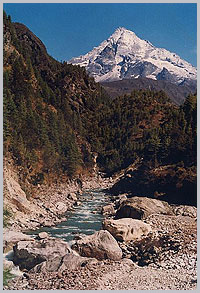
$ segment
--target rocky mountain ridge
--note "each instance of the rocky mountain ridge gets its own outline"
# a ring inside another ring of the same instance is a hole
[[[110,81],[134,78],[145,77],[157,80],[162,80],[169,81],[176,84],[180,84],[189,83],[197,79],[197,69],[186,61],[182,59],[176,54],[169,51],[163,48],[157,48],[148,41],[140,39],[135,33],[123,27],[118,27],[110,37],[92,50],[86,54],[73,58],[68,62],[85,67],[89,74],[94,77],[97,82]]]
[[[179,105],[183,104],[188,95],[192,93],[195,93],[196,89],[196,82],[190,82],[188,86],[185,82],[183,85],[177,85],[173,83],[163,80],[156,80],[144,77],[139,77],[136,79],[125,79],[114,81],[109,81],[101,82],[101,84],[105,89],[109,95],[113,98],[127,94],[132,94],[130,93],[134,90],[140,90],[144,89],[154,91],[164,91],[170,99],[174,104]]]

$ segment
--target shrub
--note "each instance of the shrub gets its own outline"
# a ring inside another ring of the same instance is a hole
[[[9,222],[12,217],[12,213],[10,212],[8,208],[4,207],[3,210],[3,227],[5,227],[9,226]]]

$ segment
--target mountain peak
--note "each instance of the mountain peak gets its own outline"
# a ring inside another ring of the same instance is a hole
[[[118,27],[114,32],[109,38],[108,40],[111,39],[119,40],[117,39],[122,38],[127,39],[131,39],[134,40],[132,39],[137,38],[136,34],[132,31],[129,30],[124,27]]]
[[[69,63],[75,64],[86,67],[86,69],[90,75],[94,77],[97,82],[104,81],[111,81],[132,78],[145,77],[157,80],[162,78],[163,79],[167,78],[171,83],[180,84],[185,80],[196,80],[197,76],[197,69],[174,53],[172,53],[162,48],[157,48],[150,43],[149,41],[140,39],[134,32],[129,30],[124,27],[118,27],[110,37],[85,55],[74,58],[69,61]],[[168,74],[163,74],[164,67]]]
[[[128,30],[124,27],[119,27],[114,31],[116,32],[120,31],[121,32],[127,31]]]
[[[114,31],[114,35],[116,33],[121,33],[122,34],[128,32],[134,33],[133,32],[129,30],[124,27],[119,27]]]

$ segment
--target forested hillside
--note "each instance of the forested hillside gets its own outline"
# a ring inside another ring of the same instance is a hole
[[[183,106],[178,107],[170,103],[170,101],[167,97],[164,92],[141,91],[133,91],[131,95],[127,95],[119,97],[112,101],[110,105],[102,111],[98,111],[93,118],[93,123],[91,123],[90,136],[93,138],[89,139],[99,152],[98,163],[110,174],[128,166],[138,158],[143,158],[143,162],[148,163],[149,166],[155,167],[161,164],[166,164],[182,162],[187,166],[191,166],[196,164],[196,114],[197,102],[196,95],[192,95],[187,98]]]
[[[12,23],[10,17],[4,13],[4,155],[12,154],[16,164],[22,166],[26,174],[33,184],[42,183],[46,174],[54,173],[59,174],[66,173],[67,176],[73,177],[84,170],[93,166],[93,162],[91,148],[86,139],[87,130],[82,122],[82,116],[87,116],[90,111],[94,111],[95,107],[104,101],[104,94],[100,86],[94,82],[93,78],[89,78],[84,69],[64,63],[58,62],[48,55],[46,49],[40,40],[22,24]]]
[[[94,165],[94,154],[98,154],[97,161],[99,168],[109,176],[132,164],[139,159],[146,168],[151,169],[166,165],[182,166],[187,174],[192,167],[193,176],[196,172],[197,101],[197,95],[190,95],[180,107],[174,105],[163,91],[156,92],[147,90],[134,90],[131,94],[111,99],[104,89],[87,74],[84,68],[56,61],[48,54],[44,45],[27,27],[18,23],[12,23],[11,18],[4,13],[4,157],[11,157],[17,166],[22,168],[23,180],[27,180],[32,184],[45,183],[46,178],[53,180],[64,174],[68,177],[72,178],[91,171]]]

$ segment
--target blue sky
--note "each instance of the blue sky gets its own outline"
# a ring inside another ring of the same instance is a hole
[[[157,47],[161,47],[176,53],[196,67],[197,61],[197,49],[196,45],[197,41],[197,9],[195,3],[168,4],[164,3],[160,4],[145,4],[139,3],[121,4],[117,3],[113,4],[99,4],[95,3],[89,4],[69,4],[65,3],[61,4],[44,4],[40,3],[28,4],[19,4],[4,4],[4,8],[7,13],[11,15],[12,21],[24,23],[27,27],[41,39],[47,48],[48,53],[59,61],[66,61],[72,58],[86,53],[106,39],[114,32],[117,27],[122,26],[135,32],[138,37],[148,40]]]

